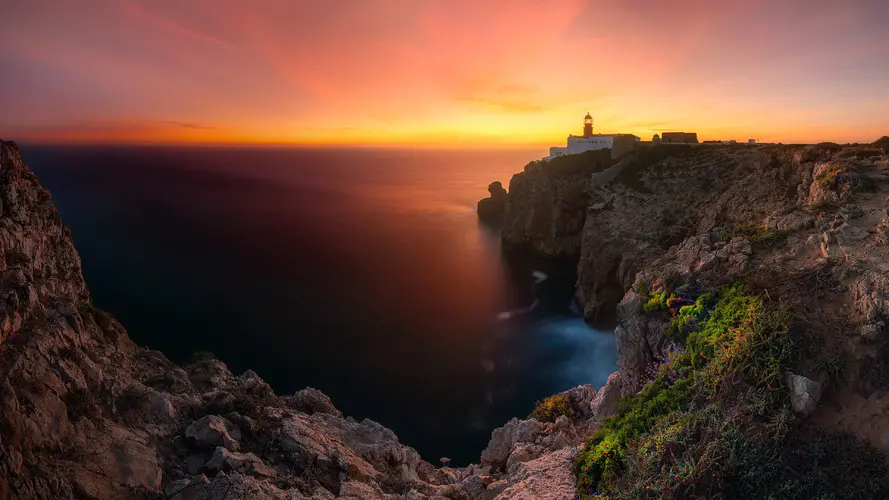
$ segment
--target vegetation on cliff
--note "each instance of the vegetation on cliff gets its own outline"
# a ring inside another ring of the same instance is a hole
[[[874,498],[887,494],[883,481],[887,466],[878,451],[848,435],[824,433],[800,424],[792,412],[784,374],[798,362],[803,342],[791,327],[791,316],[785,306],[762,295],[748,293],[738,284],[718,290],[718,300],[704,293],[691,303],[677,294],[639,287],[646,312],[694,320],[682,323],[687,329],[660,364],[651,368],[651,380],[642,391],[623,400],[618,414],[608,419],[598,431],[587,440],[575,463],[579,491],[584,498],[670,498],[711,497],[719,493],[730,498]]]
[[[568,397],[563,394],[559,394],[550,396],[541,401],[537,402],[536,407],[529,416],[541,422],[555,422],[561,416],[565,416],[569,418],[573,418],[573,411]]]

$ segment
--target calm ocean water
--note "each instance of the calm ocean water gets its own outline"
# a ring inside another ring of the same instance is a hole
[[[258,148],[52,147],[23,145],[23,159],[48,189],[73,233],[96,304],[118,317],[136,342],[161,351],[176,361],[187,361],[195,351],[211,351],[237,373],[253,368],[281,394],[312,386],[326,392],[346,415],[380,421],[431,462],[447,455],[460,465],[477,459],[494,429],[513,416],[525,416],[540,398],[585,382],[601,386],[616,366],[613,334],[590,329],[570,310],[574,269],[519,256],[502,256],[498,235],[477,221],[475,205],[493,179],[508,185],[510,176],[541,151]]]

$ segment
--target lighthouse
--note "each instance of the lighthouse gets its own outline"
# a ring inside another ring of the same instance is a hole
[[[584,118],[584,122],[583,137],[588,138],[593,135],[593,120],[592,116],[588,113]]]
[[[550,154],[541,160],[548,161],[554,158],[565,155],[580,154],[589,151],[611,149],[613,158],[618,158],[634,148],[636,143],[640,141],[640,137],[630,134],[593,134],[593,118],[589,112],[584,118],[583,136],[568,135],[566,146],[555,146],[550,148]]]

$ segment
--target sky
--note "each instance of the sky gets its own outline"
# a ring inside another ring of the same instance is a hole
[[[592,113],[598,133],[633,133],[647,140],[663,131],[695,131],[701,139],[754,139],[773,142],[870,142],[889,133],[889,0],[250,0],[3,0],[0,34],[0,138],[25,142],[252,143],[467,146],[562,145],[568,133],[581,133],[583,114]]]

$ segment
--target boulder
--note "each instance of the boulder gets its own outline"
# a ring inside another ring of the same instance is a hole
[[[202,477],[202,480],[194,481],[169,499],[172,500],[304,500],[304,496],[297,492],[286,492],[266,481],[239,473],[233,473],[229,474],[219,473],[211,480]]]
[[[159,490],[162,484],[162,472],[155,452],[149,445],[145,436],[116,425],[104,429],[105,433],[97,435],[86,443],[83,449],[84,455],[90,458],[82,464],[82,469],[77,472],[73,478],[76,486],[86,497],[101,498],[110,493],[107,485],[120,485],[125,487],[155,491]]]
[[[467,477],[460,482],[458,489],[460,491],[469,498],[474,499],[480,498],[486,490],[489,482],[493,482],[489,476],[472,475]]]
[[[533,443],[538,436],[545,433],[546,425],[533,419],[527,420],[520,420],[514,417],[504,426],[494,430],[488,445],[481,455],[481,464],[499,468],[505,468],[513,448],[518,443]]]
[[[591,409],[590,424],[596,425],[600,424],[606,418],[613,415],[617,412],[623,392],[622,377],[620,372],[615,372],[610,375],[606,383],[596,395],[591,404]]]
[[[786,382],[790,390],[791,406],[794,412],[804,418],[812,414],[816,408],[822,393],[822,384],[803,376],[787,372],[786,377]]]
[[[853,179],[845,164],[837,162],[827,162],[815,166],[813,173],[813,181],[809,187],[807,202],[809,206],[839,205],[851,199]]]
[[[240,448],[238,442],[241,438],[241,433],[239,428],[226,419],[216,415],[207,415],[192,423],[185,431],[185,437],[190,440],[199,448],[213,448],[220,446],[232,451],[236,451]]]
[[[257,374],[251,370],[247,370],[237,378],[243,390],[255,396],[263,397],[264,396],[269,396],[273,394],[271,387]]]
[[[321,391],[310,387],[308,387],[295,393],[291,398],[291,404],[297,410],[308,414],[323,413],[341,417],[342,413],[334,406],[330,398]]]

